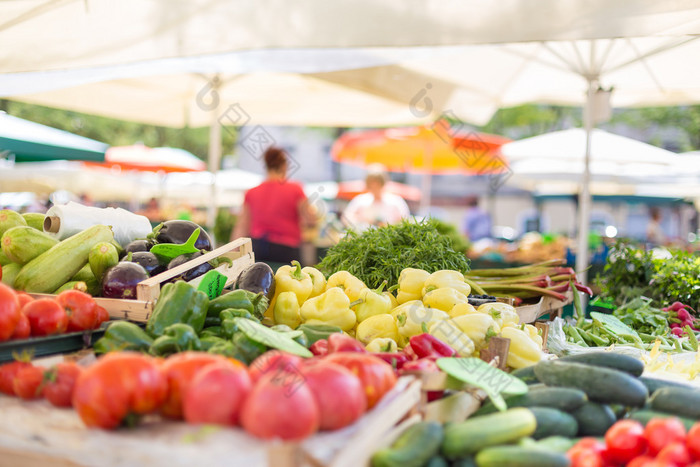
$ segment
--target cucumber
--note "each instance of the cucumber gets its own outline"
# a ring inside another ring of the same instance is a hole
[[[667,387],[656,390],[650,399],[650,408],[653,410],[696,419],[700,419],[700,390],[688,390],[684,388],[670,387]]]
[[[500,446],[491,447],[481,450],[476,456],[476,463],[478,467],[570,467],[570,462],[568,458],[565,454],[524,447],[504,445]]]
[[[516,377],[520,379],[528,385],[532,384],[536,384],[540,383],[535,374],[534,373],[534,366],[526,367],[512,371],[511,375]]]
[[[531,437],[537,440],[556,435],[567,437],[575,437],[578,431],[578,425],[576,419],[569,414],[559,410],[547,407],[529,407],[536,419],[537,425],[536,430]]]
[[[39,213],[23,213],[22,216],[25,220],[28,226],[35,229],[43,232],[43,228],[45,219],[45,214]]]
[[[445,427],[445,436],[442,446],[442,454],[449,458],[458,458],[476,453],[482,448],[516,441],[523,437],[532,435],[537,427],[535,415],[529,410],[525,408],[514,408],[502,412],[469,419],[463,422],[449,425]]]
[[[472,456],[468,456],[459,459],[452,462],[451,467],[477,467],[477,465],[473,457]]]
[[[27,222],[22,215],[14,211],[7,209],[0,210],[0,237],[8,230],[13,227],[20,226],[27,226]]]
[[[14,287],[14,283],[18,274],[22,267],[22,266],[16,263],[10,263],[2,266],[2,280],[1,278],[2,283],[11,287]]]
[[[12,261],[21,264],[25,264],[46,251],[58,243],[58,240],[46,234],[28,226],[19,226],[8,229],[3,235],[0,241],[3,253]]]
[[[645,404],[648,394],[646,387],[636,378],[622,371],[578,363],[550,360],[537,363],[534,370],[538,378],[547,385],[578,388],[585,392],[590,401],[605,403],[617,403],[634,407],[641,407]]]
[[[420,467],[427,463],[438,451],[443,440],[443,427],[439,423],[433,422],[419,422],[406,429],[390,447],[376,452],[372,457],[371,461],[372,467]]]
[[[570,414],[576,419],[578,426],[577,436],[581,437],[586,436],[604,436],[607,431],[616,421],[616,416],[609,406],[592,402],[588,402],[580,408]]]
[[[42,293],[51,293],[67,281],[74,275],[87,263],[89,250],[97,243],[104,241],[110,241],[113,237],[111,227],[103,225],[94,225],[58,243],[23,266],[15,280],[15,288],[22,291]]]
[[[443,457],[438,455],[431,458],[425,465],[425,467],[450,467],[448,461],[444,458]]]
[[[559,360],[563,361],[579,363],[614,369],[622,371],[636,377],[641,376],[644,370],[644,365],[642,361],[636,358],[623,354],[612,352],[600,352],[583,353],[561,357]]]
[[[658,389],[666,387],[673,387],[684,388],[688,390],[696,390],[698,389],[694,386],[680,382],[666,380],[650,377],[645,376],[641,376],[639,379],[647,388],[650,395],[652,395]]]
[[[566,388],[542,386],[535,389],[534,385],[529,387],[529,392],[525,394],[506,397],[505,402],[509,408],[516,407],[548,407],[568,412],[575,410],[582,406],[587,400],[586,394],[580,390],[572,388]],[[499,410],[489,401],[482,406],[473,416],[483,415],[495,412]]]
[[[88,256],[89,267],[95,279],[96,279],[101,283],[105,270],[119,263],[119,256],[117,248],[111,242],[101,242],[94,245],[90,250]]]
[[[642,409],[633,411],[628,415],[628,418],[638,421],[646,426],[647,423],[653,418],[667,418],[674,417],[679,419],[685,426],[686,430],[690,430],[693,425],[697,423],[697,420],[685,417],[682,417],[671,414],[649,410]]]

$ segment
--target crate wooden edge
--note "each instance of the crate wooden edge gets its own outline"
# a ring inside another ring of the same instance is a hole
[[[136,322],[147,322],[153,309],[154,303],[160,292],[160,284],[167,280],[217,257],[224,256],[232,260],[232,265],[223,264],[215,269],[227,277],[226,285],[230,285],[246,267],[254,263],[254,254],[252,250],[252,243],[249,238],[244,237],[235,240],[195,259],[143,281],[137,285],[137,299],[116,299],[100,297],[95,297],[96,303],[106,309],[112,319],[125,319]],[[29,293],[36,298],[52,298],[56,295],[48,294]],[[202,280],[201,276],[188,282],[196,286]]]

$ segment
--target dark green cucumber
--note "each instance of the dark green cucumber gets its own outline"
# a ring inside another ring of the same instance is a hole
[[[551,386],[569,387],[581,389],[591,401],[605,403],[617,403],[634,407],[641,407],[645,404],[648,394],[646,387],[636,378],[622,371],[578,363],[552,360],[539,362],[534,369],[536,376],[544,383]]]
[[[553,408],[545,407],[531,407],[529,408],[535,416],[537,425],[536,430],[531,437],[537,440],[556,435],[567,437],[575,437],[578,431],[578,425],[576,419],[569,414]]]
[[[459,459],[452,462],[451,467],[477,467],[477,465],[473,457],[472,456],[468,456]]]
[[[616,418],[615,414],[609,406],[592,402],[587,402],[580,408],[570,414],[576,419],[578,426],[578,431],[577,436],[581,437],[586,436],[604,436],[608,429],[616,422]]]
[[[645,376],[641,376],[639,379],[647,388],[650,395],[652,395],[658,389],[666,387],[673,387],[684,388],[688,390],[694,390],[698,389],[694,386],[680,382],[666,380],[650,377]]]
[[[449,467],[449,462],[443,457],[438,455],[433,457],[425,464],[425,467]]]
[[[561,357],[559,360],[563,361],[579,363],[614,369],[622,371],[636,377],[641,376],[644,370],[644,365],[642,361],[631,356],[613,352],[602,352],[597,352],[583,353]]]
[[[480,451],[476,456],[476,463],[478,467],[569,467],[571,463],[565,454],[530,448],[526,448],[517,446],[504,445],[487,448]]]
[[[532,385],[528,393],[520,395],[515,395],[505,398],[505,402],[509,408],[516,407],[548,407],[568,412],[575,410],[582,406],[587,400],[586,394],[582,391],[572,388],[540,386],[536,389]],[[483,415],[495,412],[499,410],[489,401],[482,406],[473,416]]]
[[[513,408],[506,411],[468,419],[464,422],[451,424],[445,427],[445,436],[442,446],[442,452],[447,458],[454,459],[473,454],[486,447],[514,442],[525,436],[530,436],[535,432],[537,425],[535,415],[528,408]]]
[[[439,423],[433,422],[419,422],[406,429],[392,445],[391,447],[377,451],[372,457],[371,462],[373,467],[420,467],[427,463],[438,451],[443,441],[443,427]]]
[[[667,413],[649,410],[641,409],[643,410],[635,410],[628,414],[628,418],[638,421],[646,426],[647,423],[653,418],[667,418],[674,417],[679,419],[684,425],[686,430],[690,430],[695,423],[697,423],[697,420],[685,417],[682,417]]]
[[[700,389],[689,390],[675,387],[666,387],[656,390],[650,399],[650,408],[653,410],[691,418],[700,419]]]
[[[537,384],[541,382],[537,378],[534,373],[534,366],[530,366],[524,368],[518,369],[511,372],[511,375],[516,377],[520,379],[528,385],[533,384]]]

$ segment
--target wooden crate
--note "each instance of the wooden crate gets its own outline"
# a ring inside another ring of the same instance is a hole
[[[557,316],[561,317],[563,307],[573,302],[574,292],[570,290],[565,293],[566,299],[565,301],[561,301],[548,296],[542,296],[537,303],[531,305],[517,306],[516,310],[520,318],[520,322],[528,324],[533,323],[545,314],[550,314],[550,320],[553,320]]]
[[[250,238],[240,238],[231,242],[179,266],[140,282],[137,286],[137,298],[133,300],[127,299],[116,299],[95,297],[95,301],[107,310],[112,319],[126,319],[137,322],[147,322],[155,302],[159,295],[162,283],[204,263],[219,257],[225,257],[231,260],[231,265],[225,264],[220,265],[215,269],[227,277],[226,285],[232,284],[243,270],[248,266],[254,263],[254,255]],[[196,286],[201,282],[202,276],[188,282]],[[35,297],[50,297],[50,294],[30,294]]]
[[[351,467],[368,464],[371,455],[381,446],[384,439],[416,406],[420,397],[420,382],[413,377],[401,377],[394,388],[378,404],[353,425],[333,432],[319,433],[299,443],[291,443],[264,441],[251,436],[238,428],[189,425],[182,422],[164,421],[157,417],[145,420],[143,424],[135,428],[110,431],[86,428],[74,410],[54,408],[46,401],[25,401],[0,395],[0,467],[86,466],[116,467],[159,466],[171,467],[199,465],[211,467],[241,465],[280,467]]]

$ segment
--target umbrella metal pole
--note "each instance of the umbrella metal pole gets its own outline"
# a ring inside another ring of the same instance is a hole
[[[208,164],[209,171],[214,175],[211,187],[210,199],[207,208],[207,224],[210,229],[213,229],[216,219],[217,205],[216,176],[219,169],[222,149],[221,144],[221,124],[219,118],[219,107],[218,102],[211,111],[212,121],[210,126],[209,139]],[[219,84],[218,80],[212,81],[212,92],[218,91]]]
[[[589,77],[588,82],[587,98],[584,110],[584,123],[586,134],[586,141],[584,163],[584,168],[581,180],[581,186],[578,205],[579,223],[576,262],[576,272],[581,283],[586,284],[587,280],[588,258],[590,215],[591,196],[589,187],[590,179],[591,140],[593,125],[593,112],[592,112],[595,82]]]

